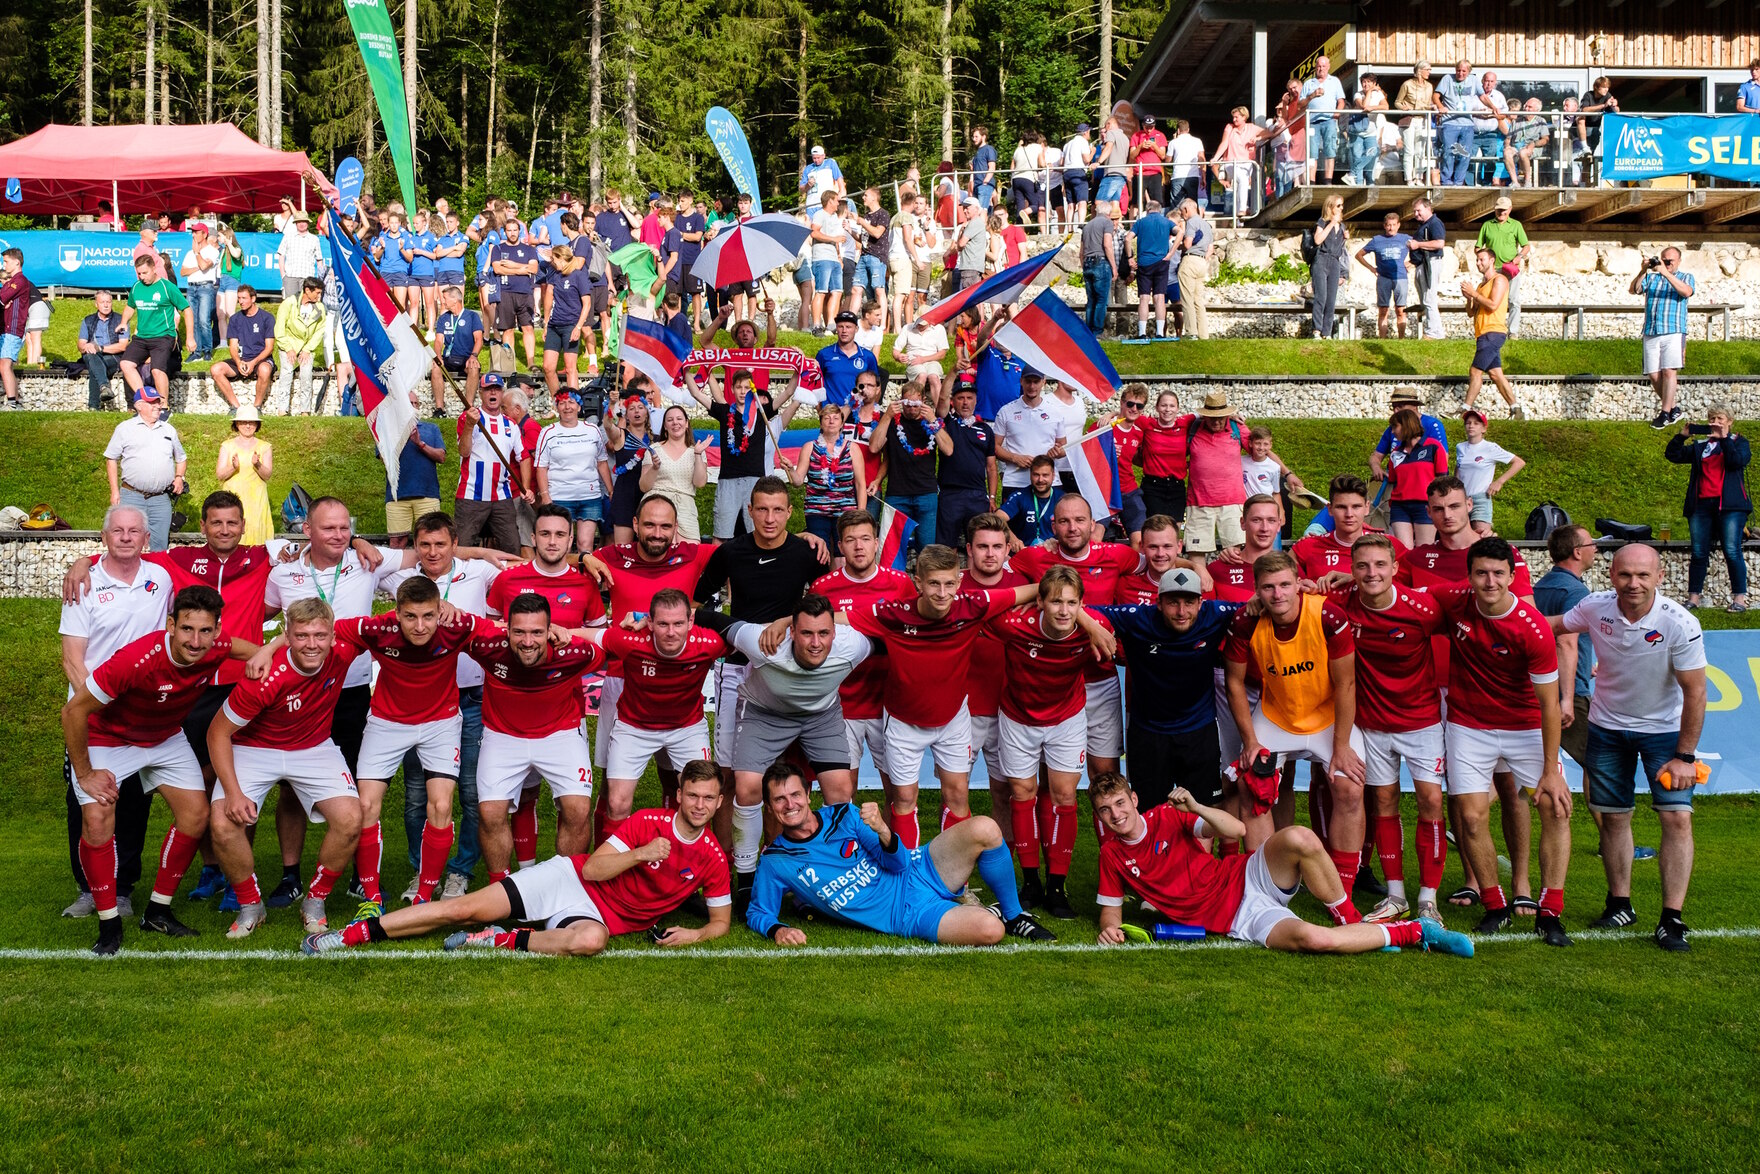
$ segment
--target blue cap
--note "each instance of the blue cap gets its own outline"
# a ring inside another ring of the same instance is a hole
[[[498,373],[493,372],[483,373],[480,379],[480,385],[486,387],[492,387],[501,388],[505,386],[503,379]]]
[[[1031,377],[1043,379],[1046,378],[1045,374],[1029,364],[1023,362],[1021,374],[1023,378]]]

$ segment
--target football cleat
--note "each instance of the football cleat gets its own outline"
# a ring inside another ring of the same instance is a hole
[[[307,934],[319,933],[328,928],[326,904],[324,898],[307,896],[301,900],[301,913],[304,929]]]
[[[226,885],[223,871],[215,865],[205,865],[200,872],[197,882],[188,895],[190,901],[204,901],[218,895]]]
[[[476,931],[458,931],[446,937],[443,943],[443,950],[450,952],[467,948],[473,949],[495,948],[495,936],[507,932],[503,927],[492,925]]]
[[[172,912],[168,905],[152,902],[140,921],[140,927],[149,932],[162,933],[174,938],[192,938],[198,936],[197,931],[182,923]]]
[[[303,894],[303,887],[298,875],[284,875],[273,892],[266,897],[265,903],[268,908],[283,908],[291,906]]]
[[[226,934],[227,939],[235,940],[247,937],[267,920],[267,909],[263,903],[253,903],[242,907]]]
[[[1431,920],[1443,925],[1443,920],[1438,905],[1433,899],[1429,901],[1422,901],[1418,904],[1416,914],[1419,920]]]
[[[1045,907],[1045,890],[1038,871],[1034,869],[1026,872],[1018,892],[1019,901],[1023,910]]]
[[[447,872],[441,894],[441,899],[451,899],[465,896],[469,889],[469,878],[456,872]]]
[[[228,884],[225,888],[220,901],[216,908],[217,912],[237,912],[242,908],[233,885]]]
[[[99,920],[99,938],[91,949],[96,956],[111,956],[117,954],[123,939],[123,923],[120,916]]]
[[[1653,937],[1657,945],[1665,951],[1683,953],[1690,951],[1690,945],[1687,939],[1687,927],[1679,921],[1671,923],[1659,923],[1654,932]]]
[[[1383,898],[1369,913],[1364,916],[1363,920],[1370,923],[1379,923],[1404,920],[1409,911],[1409,905],[1403,897],[1390,895]]]
[[[1063,885],[1060,883],[1055,886],[1048,886],[1043,907],[1049,916],[1063,920],[1073,919],[1076,913],[1070,903]]]
[[[1623,929],[1636,923],[1635,912],[1628,904],[1616,907],[1610,903],[1605,908],[1602,916],[1589,924],[1591,929]]]
[[[1563,928],[1559,919],[1554,915],[1543,913],[1536,918],[1535,933],[1542,941],[1551,946],[1562,947],[1572,946],[1573,942]]]
[[[1509,927],[1513,921],[1513,915],[1507,906],[1496,910],[1488,910],[1482,919],[1475,927],[1473,932],[1477,934],[1489,934],[1498,932]]]
[[[420,881],[419,876],[411,878],[406,888],[401,895],[401,899],[406,903],[415,903],[419,893]]]
[[[1023,912],[1005,925],[1005,935],[1020,938],[1033,942],[1052,942],[1057,940],[1055,934],[1043,926],[1028,913]]]
[[[1466,935],[1446,928],[1440,921],[1421,917],[1419,924],[1422,944],[1426,951],[1446,953],[1465,958],[1473,958],[1475,950],[1473,943]]]
[[[344,949],[346,945],[341,931],[329,930],[308,935],[301,943],[301,952],[308,956],[315,956]]]

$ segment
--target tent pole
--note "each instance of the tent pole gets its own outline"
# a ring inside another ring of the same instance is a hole
[[[123,227],[119,206],[119,192],[118,181],[113,177],[112,184],[112,200],[113,230],[122,231]]]

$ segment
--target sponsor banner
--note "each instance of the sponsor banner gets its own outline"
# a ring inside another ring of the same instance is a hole
[[[1760,175],[1760,115],[1739,114],[1718,116],[1677,115],[1658,119],[1609,114],[1603,121],[1604,178],[1625,181],[1680,174],[1710,175],[1750,182]]]
[[[0,233],[0,250],[16,247],[24,254],[24,273],[37,287],[66,286],[94,289],[127,290],[134,285],[133,253],[140,239],[135,232],[26,230]],[[278,297],[281,285],[277,251],[282,236],[272,233],[238,233],[237,240],[244,253],[245,271],[241,281]],[[160,233],[156,247],[171,258],[173,270],[178,269],[193,240],[189,232]],[[323,251],[328,263],[330,250],[326,242]]]

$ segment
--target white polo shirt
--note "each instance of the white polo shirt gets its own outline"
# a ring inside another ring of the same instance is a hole
[[[170,571],[142,560],[132,582],[124,582],[109,574],[105,559],[99,559],[92,567],[87,591],[76,604],[62,606],[59,635],[86,639],[85,658],[88,675],[130,642],[163,629],[174,592]]]
[[[1648,614],[1629,623],[1619,609],[1615,591],[1592,592],[1563,616],[1564,631],[1588,634],[1596,653],[1598,669],[1588,717],[1593,724],[1608,730],[1641,733],[1670,733],[1679,731],[1685,698],[1674,675],[1675,671],[1706,668],[1707,660],[1700,622],[1681,605],[1658,593]]]
[[[1084,434],[1088,416],[1087,406],[1080,395],[1072,390],[1072,403],[1065,403],[1048,388],[1042,395],[1042,402],[1055,413],[1061,413],[1064,419],[1064,436],[1072,441]],[[1056,459],[1056,469],[1059,473],[1070,472],[1071,468],[1068,458],[1064,456]]]
[[[336,567],[321,570],[314,568],[309,561],[309,550],[293,561],[278,564],[271,570],[265,590],[265,611],[278,611],[301,599],[320,598],[331,606],[337,620],[372,616],[376,592],[379,585],[398,573],[405,551],[379,547],[382,562],[377,573],[367,571],[351,546]],[[366,685],[370,682],[373,657],[359,655],[351,664],[343,682],[345,689]]]
[[[1068,435],[1064,405],[1056,401],[1047,393],[1042,393],[1038,404],[1030,407],[1018,398],[1000,408],[994,423],[998,445],[1016,453],[1034,456],[1046,454],[1057,440]],[[1000,462],[1002,470],[1002,485],[1012,488],[1024,488],[1030,484],[1030,471],[1010,463]],[[1068,467],[1066,461],[1059,467]]]
[[[461,560],[455,558],[448,573],[434,580],[443,599],[461,610],[477,616],[487,617],[488,610],[486,599],[489,588],[499,571],[493,564],[479,559]],[[485,677],[480,664],[468,655],[460,654],[457,661],[456,685],[461,689],[481,686]],[[387,590],[395,593],[404,581],[424,572],[418,567],[394,572],[384,581]]]
[[[137,414],[117,424],[103,453],[104,457],[118,461],[120,479],[140,492],[157,493],[169,489],[175,478],[175,464],[186,459],[186,453],[175,428],[162,418],[149,425]]]

